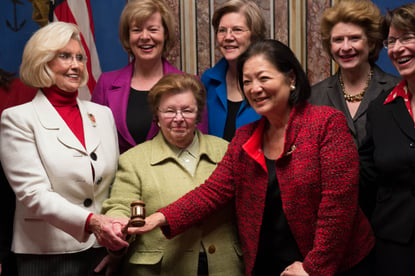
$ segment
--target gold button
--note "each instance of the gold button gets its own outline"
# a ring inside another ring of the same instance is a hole
[[[208,249],[208,252],[211,254],[215,253],[216,249],[214,245],[210,245]]]

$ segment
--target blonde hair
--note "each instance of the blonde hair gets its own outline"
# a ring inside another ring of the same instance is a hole
[[[163,76],[151,89],[148,95],[148,101],[152,111],[158,121],[157,112],[162,96],[169,93],[181,93],[190,90],[193,94],[197,104],[197,122],[201,122],[201,114],[204,109],[206,101],[206,93],[205,89],[203,85],[199,79],[193,75],[187,73],[179,74],[175,73],[171,73]]]
[[[164,56],[174,45],[176,34],[176,29],[175,31],[176,23],[173,15],[167,4],[162,0],[130,0],[126,5],[121,13],[119,27],[119,35],[121,43],[124,49],[131,55],[133,54],[130,46],[129,37],[130,23],[134,22],[138,25],[140,25],[152,15],[157,12],[159,12],[161,16],[165,39],[163,51]]]
[[[78,42],[84,55],[85,54],[80,37],[80,32],[77,26],[71,23],[61,22],[53,22],[35,32],[26,44],[23,53],[19,76],[23,83],[31,87],[40,88],[45,87],[49,87],[55,84],[55,75],[48,65],[49,62],[56,57],[58,51],[66,46],[72,38]],[[88,72],[85,64],[85,68],[81,74],[81,81],[80,86],[84,86],[88,80]]]
[[[373,64],[377,61],[382,45],[383,36],[382,29],[383,18],[382,17],[379,8],[369,0],[340,0],[333,6],[325,10],[321,22],[320,29],[323,47],[331,57],[331,31],[336,24],[341,22],[354,24],[362,28],[368,40],[369,52],[369,63]]]
[[[217,33],[219,26],[221,18],[226,14],[233,13],[240,13],[244,15],[246,22],[247,26],[251,33],[251,41],[263,40],[266,36],[266,27],[264,19],[262,14],[259,8],[256,3],[252,1],[242,0],[229,0],[224,3],[216,9],[213,15],[212,20],[212,25],[214,29],[215,33]]]

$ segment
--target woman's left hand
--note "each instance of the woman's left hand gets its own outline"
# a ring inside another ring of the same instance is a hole
[[[163,214],[159,212],[156,212],[151,215],[145,218],[145,222],[144,226],[140,227],[129,227],[128,230],[128,234],[131,235],[139,235],[152,231],[154,228],[166,225],[167,221],[164,215],[165,214]]]
[[[304,269],[301,262],[295,261],[297,262],[295,262],[287,267],[280,275],[281,276],[309,276],[309,275]]]

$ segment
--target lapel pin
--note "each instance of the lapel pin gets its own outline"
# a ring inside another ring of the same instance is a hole
[[[94,115],[92,113],[88,113],[88,118],[89,118],[91,122],[93,127],[96,127],[96,121]]]

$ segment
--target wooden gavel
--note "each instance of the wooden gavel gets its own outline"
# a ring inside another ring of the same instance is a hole
[[[134,227],[141,227],[145,225],[145,204],[143,201],[139,200],[135,200],[130,204],[131,208],[131,213],[130,224]]]
[[[133,227],[141,227],[145,225],[145,204],[143,201],[139,200],[135,200],[130,204],[131,210],[131,215],[129,223],[125,226],[122,230],[123,233],[127,233],[127,231],[128,227],[132,226]]]

